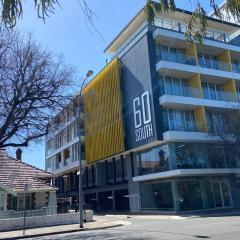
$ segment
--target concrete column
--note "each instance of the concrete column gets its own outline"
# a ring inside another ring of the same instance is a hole
[[[57,203],[56,192],[54,191],[50,192],[49,191],[48,207],[56,207],[57,205]]]
[[[177,184],[176,180],[172,180],[171,182],[172,188],[172,192],[174,207],[175,211],[178,212],[180,211],[178,201],[177,185]]]
[[[130,211],[133,212],[140,212],[141,210],[141,200],[140,191],[139,182],[133,182],[133,177],[132,173],[134,173],[134,177],[138,175],[138,168],[137,161],[134,155],[135,154],[129,154],[127,155],[126,156],[126,162],[127,168],[128,182],[129,200]],[[133,167],[132,165],[133,162]]]

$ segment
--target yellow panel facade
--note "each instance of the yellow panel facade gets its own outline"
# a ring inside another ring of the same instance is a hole
[[[194,117],[196,125],[196,130],[198,131],[202,131],[207,132],[207,127],[206,118],[205,109],[202,105],[201,107],[194,109]]]
[[[232,79],[228,80],[226,83],[225,81],[223,88],[224,86],[224,90],[226,95],[228,99],[226,100],[231,101],[237,101],[237,93],[236,89],[235,80]]]
[[[186,49],[186,54],[189,58],[193,58],[196,62],[196,64],[198,64],[197,49],[195,43],[188,43],[188,45]]]
[[[85,127],[85,156],[87,164],[89,164],[124,151],[124,136],[123,123],[121,99],[120,78],[120,67],[119,62],[116,58],[96,76],[84,90],[84,95]]]
[[[197,74],[195,75],[189,79],[189,84],[192,92],[192,96],[195,97],[197,97],[202,98],[203,94],[202,96],[202,90],[201,81],[200,74]]]
[[[219,60],[220,61],[226,64],[226,69],[224,70],[231,71],[232,71],[231,58],[230,51],[228,50],[226,50],[223,52],[218,56]]]

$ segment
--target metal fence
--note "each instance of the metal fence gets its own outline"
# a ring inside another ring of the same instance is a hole
[[[26,217],[38,216],[49,215],[57,214],[57,207],[42,207],[41,209],[33,210],[26,210]],[[24,211],[6,210],[4,211],[0,211],[0,219],[18,218],[24,217]]]

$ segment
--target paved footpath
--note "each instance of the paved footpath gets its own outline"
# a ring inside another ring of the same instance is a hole
[[[25,236],[23,236],[23,231],[21,230],[5,232],[0,232],[0,240],[7,239],[20,239],[38,237],[49,235],[52,235],[64,233],[70,233],[82,231],[93,230],[97,230],[122,226],[128,222],[120,219],[107,218],[105,217],[97,216],[95,217],[94,218],[94,222],[91,222],[84,224],[84,229],[80,229],[78,224],[67,225],[63,225],[47,227],[28,229],[25,232]]]

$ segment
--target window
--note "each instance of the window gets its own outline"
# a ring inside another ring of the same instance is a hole
[[[232,68],[234,72],[240,73],[240,61],[238,60],[232,59]]]
[[[67,161],[70,157],[70,151],[67,147],[67,149],[65,149],[63,153],[64,155],[64,165],[67,165],[69,163]]]
[[[201,191],[200,184],[200,183],[201,182],[192,180],[193,181],[179,181],[177,184],[178,201],[179,207],[181,211],[196,210],[201,209],[203,208],[202,201]]]
[[[184,63],[185,65],[186,61],[186,58],[185,49],[176,48],[165,46],[163,46],[157,45],[156,48],[157,61],[162,60],[170,61],[175,62]]]
[[[179,169],[201,168],[205,168],[208,166],[206,156],[204,149],[204,145],[200,144],[190,144],[180,143],[176,143],[175,146],[176,163],[176,167]]]
[[[210,144],[208,145],[207,146],[207,151],[209,163],[211,168],[226,168],[226,165],[225,154],[223,146],[219,145],[216,145]]]
[[[58,153],[56,156],[56,169],[58,169],[60,165],[61,161],[61,153]]]
[[[224,88],[222,84],[218,84],[205,82],[202,82],[203,96],[206,99],[216,100],[220,101],[224,101],[228,100],[225,96]]]
[[[163,115],[164,121],[165,131],[188,131],[193,132],[191,131],[196,131],[195,126],[194,116],[193,111],[186,111],[180,110],[166,109],[165,111],[164,109]]]
[[[0,211],[1,211],[5,210],[6,204],[6,194],[0,192]]]
[[[220,69],[219,61],[217,56],[205,54],[198,54],[199,64],[199,65],[203,67],[216,69]]]
[[[160,182],[158,183],[145,183],[141,185],[141,204],[143,209],[150,210],[157,210],[172,209],[174,208],[172,192],[171,182]]]
[[[207,123],[208,131],[213,133],[216,132],[216,133],[218,132],[226,126],[226,119],[227,121],[226,115],[220,112],[211,112],[207,111],[206,114]]]
[[[168,145],[167,145],[159,147],[155,148],[154,148],[145,152],[140,153],[138,154],[139,168],[139,174],[142,175],[154,173],[163,171],[167,171],[169,168],[169,152]]]

